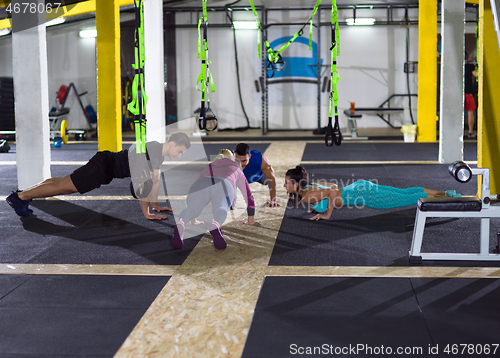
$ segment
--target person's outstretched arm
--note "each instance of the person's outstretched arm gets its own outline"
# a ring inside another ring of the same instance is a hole
[[[270,207],[277,207],[281,206],[277,201],[276,177],[275,176],[274,171],[266,156],[262,155],[262,165],[261,169],[268,182],[270,198],[270,200],[263,204],[263,206]]]
[[[330,217],[335,207],[335,200],[337,196],[337,190],[331,190],[327,189],[322,191],[324,193],[328,191],[328,196],[325,198],[328,198],[328,209],[323,213],[319,213],[314,216],[309,219],[311,220],[317,220],[315,221],[322,219],[326,220],[330,219]],[[324,195],[322,199],[325,199]]]
[[[161,183],[161,171],[156,169],[154,172],[152,177],[153,181],[153,185],[150,196],[152,210],[156,212],[167,211],[171,211],[173,210],[169,207],[158,206],[158,199],[159,191]]]
[[[158,180],[159,176],[159,170],[155,170],[151,177],[153,181],[152,189],[147,197],[141,199],[140,202],[141,209],[145,218],[151,220],[155,220],[166,219],[165,215],[158,214],[154,214],[150,212],[150,202],[156,204],[156,207],[158,207],[157,201],[158,197],[160,180]],[[154,205],[153,208],[154,210]]]
[[[255,201],[249,185],[243,174],[240,169],[237,174],[236,185],[243,195],[245,201],[247,205],[247,211],[248,219],[242,223],[244,224],[253,225],[254,223],[255,205]]]

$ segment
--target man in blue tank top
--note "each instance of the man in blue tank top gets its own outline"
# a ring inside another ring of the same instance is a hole
[[[277,201],[276,180],[274,171],[267,157],[258,151],[249,149],[251,148],[245,143],[238,143],[234,149],[234,155],[240,162],[245,176],[249,184],[254,182],[258,182],[263,185],[267,185],[269,188],[270,196],[270,200],[266,202],[263,206],[272,207],[282,206]]]

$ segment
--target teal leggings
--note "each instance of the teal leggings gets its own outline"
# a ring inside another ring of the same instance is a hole
[[[403,189],[387,186],[375,184],[365,180],[361,180],[342,188],[342,198],[344,206],[364,206],[376,209],[386,209],[409,206],[417,204],[418,199],[427,197],[428,196],[423,187],[412,187]]]

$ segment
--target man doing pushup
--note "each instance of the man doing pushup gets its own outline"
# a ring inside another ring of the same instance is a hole
[[[6,200],[19,216],[30,216],[34,211],[28,207],[33,198],[43,198],[79,192],[83,194],[110,183],[115,178],[123,178],[132,177],[134,183],[134,173],[138,170],[133,168],[143,165],[139,172],[145,179],[135,185],[135,189],[144,189],[149,184],[148,190],[143,190],[144,196],[141,196],[141,209],[146,219],[166,219],[165,215],[155,215],[150,212],[149,203],[154,211],[158,212],[166,210],[171,211],[171,208],[161,207],[157,203],[160,184],[160,169],[165,157],[172,159],[179,158],[191,145],[188,137],[185,133],[179,132],[171,135],[166,143],[146,142],[147,154],[135,154],[135,146],[119,152],[99,151],[84,165],[65,177],[49,178],[25,190],[13,192]]]
[[[234,149],[234,156],[240,161],[243,172],[249,184],[254,182],[258,182],[263,185],[269,186],[270,200],[263,204],[263,206],[272,207],[282,206],[277,201],[276,178],[272,167],[267,157],[257,150],[250,150],[250,147],[244,143],[238,143]]]

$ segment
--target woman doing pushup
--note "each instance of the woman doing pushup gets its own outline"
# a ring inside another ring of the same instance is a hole
[[[367,207],[377,209],[386,209],[416,205],[419,198],[451,196],[462,196],[453,190],[445,191],[436,191],[421,187],[397,188],[389,186],[379,185],[369,181],[364,180],[360,180],[344,187],[339,187],[335,184],[323,185],[319,183],[309,182],[307,171],[299,164],[296,168],[290,169],[286,172],[284,186],[290,196],[300,201],[312,209],[312,211],[318,213],[309,220],[329,219],[332,213],[333,209],[346,206]]]

